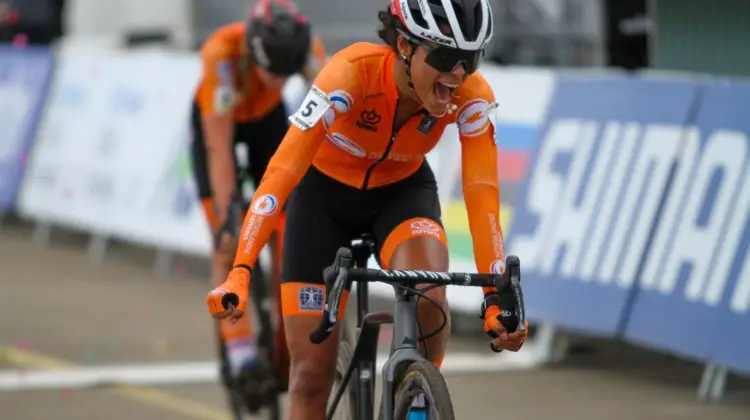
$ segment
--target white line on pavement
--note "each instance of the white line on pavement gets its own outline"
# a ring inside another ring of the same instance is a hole
[[[17,391],[47,389],[75,389],[121,385],[140,386],[156,386],[218,383],[218,366],[216,362],[181,362],[183,363],[93,366],[48,370],[0,370],[0,391]],[[538,364],[530,351],[498,355],[481,355],[469,353],[449,354],[444,361],[441,370],[445,375],[494,372],[535,368]],[[378,356],[378,373],[382,368],[387,355]]]

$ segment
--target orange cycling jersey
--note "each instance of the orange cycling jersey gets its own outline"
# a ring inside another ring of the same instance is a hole
[[[311,164],[321,172],[342,183],[361,189],[370,189],[397,182],[416,172],[429,152],[438,142],[448,124],[457,123],[462,149],[462,173],[464,198],[467,207],[477,269],[483,273],[498,273],[504,271],[503,239],[499,221],[499,193],[497,171],[497,153],[494,130],[489,114],[495,106],[493,91],[479,73],[470,74],[454,93],[455,113],[433,118],[424,112],[415,114],[398,130],[392,129],[399,95],[394,79],[395,53],[390,47],[367,43],[357,43],[337,53],[319,74],[299,109],[290,119],[292,125],[270,163],[265,176],[256,193],[246,220],[234,264],[252,266],[273,229],[275,216]]]
[[[268,89],[259,79],[245,46],[245,23],[235,23],[220,28],[208,38],[202,47],[200,53],[203,64],[203,74],[195,94],[195,101],[198,105],[202,115],[225,115],[232,112],[235,121],[242,122],[258,120],[266,115],[280,103],[281,91]],[[325,63],[325,49],[319,38],[313,37],[310,59],[306,69],[315,74]]]

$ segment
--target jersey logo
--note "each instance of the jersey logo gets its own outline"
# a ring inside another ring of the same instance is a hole
[[[316,86],[312,85],[301,105],[295,114],[289,117],[290,122],[298,128],[302,130],[307,130],[311,128],[321,120],[332,105],[326,94]]]
[[[425,135],[429,134],[431,130],[436,126],[437,120],[434,116],[426,115],[422,120],[417,128],[418,131]]]
[[[223,85],[233,85],[234,81],[232,66],[231,62],[228,60],[223,60],[217,63],[216,70],[218,77]]]
[[[229,112],[234,108],[236,99],[235,91],[232,87],[224,85],[217,86],[214,91],[214,109],[216,113],[220,115],[225,114]]]
[[[497,259],[492,262],[490,266],[490,273],[495,274],[500,274],[498,275],[504,274],[505,270],[505,263],[502,259]]]
[[[339,90],[332,91],[328,96],[331,103],[332,107],[325,113],[323,123],[326,129],[332,125],[335,120],[336,112],[341,113],[345,113],[350,110],[354,102],[353,96],[345,90]]]
[[[458,115],[457,121],[460,134],[467,137],[476,137],[486,132],[490,125],[489,113],[490,105],[486,100],[480,99],[473,99],[464,104]]]
[[[353,98],[351,94],[344,90],[335,90],[328,96],[331,103],[334,109],[340,113],[345,113],[349,111],[354,102]]]
[[[338,133],[332,133],[332,135],[325,134],[325,137],[327,140],[340,149],[354,156],[362,158],[366,156],[366,151],[354,142],[342,135]]]
[[[377,132],[378,130],[377,125],[381,122],[382,118],[374,109],[368,110],[364,110],[360,115],[360,120],[355,123],[360,128],[373,132]]]

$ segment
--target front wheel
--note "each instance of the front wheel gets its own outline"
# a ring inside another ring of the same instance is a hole
[[[443,377],[436,367],[426,360],[415,362],[409,366],[399,384],[394,398],[394,420],[406,420],[412,418],[426,418],[422,416],[410,415],[413,401],[418,398],[423,399],[423,406],[429,420],[455,420],[452,404],[447,386]]]
[[[353,359],[354,347],[352,343],[354,333],[351,320],[347,322],[346,318],[339,324],[342,330],[337,359],[336,376],[333,388],[329,398],[329,411],[336,393],[342,387],[349,366]],[[333,420],[351,420],[356,418],[357,398],[355,383],[357,376],[357,371],[355,370],[348,382],[346,389],[336,407],[336,409],[332,417],[327,417]]]

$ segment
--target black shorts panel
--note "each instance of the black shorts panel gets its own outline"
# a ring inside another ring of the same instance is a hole
[[[382,245],[392,230],[403,222],[412,218],[425,217],[440,223],[440,209],[435,178],[426,160],[418,171],[406,179],[393,184],[365,191],[345,185],[323,174],[312,166],[288,200],[282,264],[282,281],[323,284],[322,271],[332,263],[339,247],[349,245],[351,241],[365,234],[374,235],[377,244],[376,259],[379,255]]]
[[[268,163],[280,144],[289,127],[284,103],[280,102],[269,114],[256,121],[235,123],[234,130],[234,144],[243,143],[247,145],[248,156],[246,161],[249,162],[248,174],[255,185],[259,183],[265,173]],[[191,114],[192,139],[191,152],[192,165],[200,199],[212,197],[209,175],[205,141],[200,110],[196,103],[193,103]],[[238,171],[237,162],[236,150],[232,150],[235,157],[235,164]],[[239,187],[240,176],[238,172],[236,179]]]
[[[291,282],[298,282],[323,284],[322,273],[325,267],[332,263],[338,249],[342,246],[346,246],[350,241],[350,236],[345,227],[337,222],[328,205],[322,200],[314,196],[314,192],[308,189],[296,188],[292,193],[286,203],[286,219],[284,231],[282,259],[282,278],[284,283]]]

